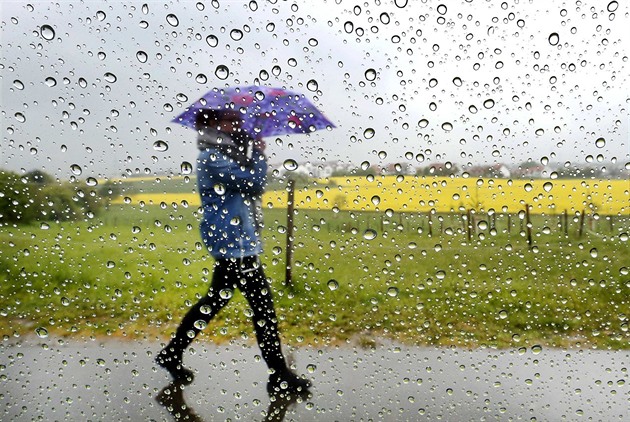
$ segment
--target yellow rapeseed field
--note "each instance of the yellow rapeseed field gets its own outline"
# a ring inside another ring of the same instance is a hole
[[[296,208],[329,210],[336,207],[342,210],[369,211],[384,211],[388,209],[410,212],[427,212],[433,210],[440,213],[460,212],[470,209],[478,211],[517,212],[529,205],[531,213],[558,214],[566,211],[572,214],[577,212],[598,213],[604,215],[630,215],[630,180],[614,180],[542,179],[526,180],[405,176],[376,176],[372,177],[339,177],[323,180],[306,189],[300,189],[295,192]],[[191,206],[199,206],[199,198],[195,192],[189,194],[169,193],[149,193],[133,195],[130,202],[180,204],[184,201]],[[264,193],[263,204],[267,207],[286,207],[287,193],[283,190]]]

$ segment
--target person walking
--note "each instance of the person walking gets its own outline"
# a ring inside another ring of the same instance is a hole
[[[195,125],[198,132],[197,146],[200,151],[197,163],[197,183],[203,209],[203,218],[200,225],[202,238],[209,252],[215,260],[213,276],[208,292],[185,315],[171,340],[156,356],[156,363],[168,371],[175,381],[193,382],[193,372],[183,365],[183,352],[213,317],[230,301],[235,289],[240,290],[248,302],[253,314],[253,324],[258,344],[270,373],[267,387],[268,393],[306,393],[311,384],[308,380],[293,373],[289,368],[283,355],[271,290],[259,258],[262,252],[261,225],[257,210],[256,202],[263,193],[266,181],[267,166],[264,141],[253,139],[241,130],[242,116],[235,110],[224,110],[200,109],[196,116]],[[248,150],[251,146],[252,151],[249,159]]]

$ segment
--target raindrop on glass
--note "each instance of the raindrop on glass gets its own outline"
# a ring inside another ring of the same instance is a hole
[[[376,238],[377,237],[377,233],[375,230],[371,229],[366,229],[363,234],[363,238],[367,240],[372,240]]]
[[[187,175],[191,174],[193,170],[193,165],[189,162],[185,161],[181,163],[180,168],[182,174]]]
[[[490,109],[494,107],[495,103],[493,99],[486,99],[483,104],[486,109]]]
[[[14,80],[13,85],[16,89],[21,90],[25,89],[24,88],[24,84],[19,80]]]
[[[298,164],[296,160],[292,159],[286,159],[283,164],[283,167],[288,171],[294,171],[298,168]]]
[[[399,293],[399,289],[396,287],[389,287],[387,290],[387,292],[388,296],[393,297],[397,297]]]
[[[104,74],[104,76],[105,80],[109,83],[115,83],[117,80],[117,76],[112,73],[108,72]]]
[[[312,79],[307,82],[307,89],[312,92],[316,92],[318,89],[318,84],[316,80]]]
[[[337,290],[339,288],[339,284],[336,280],[332,279],[328,281],[327,285],[330,290],[333,291]]]
[[[57,82],[55,78],[51,77],[47,77],[44,82],[49,87],[53,87],[57,85]]]
[[[202,84],[208,83],[207,82],[207,78],[205,74],[200,73],[200,74],[197,75],[195,79],[197,83]]]
[[[78,164],[74,164],[70,167],[72,174],[76,175],[80,175],[82,172],[82,168]]]
[[[237,29],[234,29],[230,31],[230,37],[235,41],[240,41],[243,37],[243,33],[241,30]]]
[[[142,51],[138,51],[136,54],[136,57],[140,63],[146,63],[148,59],[148,56],[146,52]]]
[[[554,32],[555,33],[550,34],[548,38],[548,41],[550,45],[555,46],[559,43],[559,34]]]
[[[163,152],[167,151],[169,147],[167,143],[165,141],[159,140],[154,142],[153,147],[154,150],[159,152]]]
[[[454,129],[452,123],[448,122],[444,122],[441,127],[444,131],[448,132]]]
[[[606,142],[604,138],[598,138],[595,142],[596,147],[599,148],[603,148],[606,144]]]
[[[214,48],[215,47],[217,46],[219,42],[218,38],[214,35],[208,35],[206,38],[206,42],[209,46]]]
[[[221,80],[224,80],[228,78],[229,74],[229,70],[227,66],[223,65],[218,65],[215,71],[215,76]]]
[[[41,327],[37,327],[35,331],[37,336],[40,338],[47,338],[48,336],[48,332],[45,328]]]
[[[53,28],[49,25],[42,25],[40,28],[40,33],[42,37],[46,40],[50,41],[50,40],[54,39],[55,35],[55,32]]]
[[[421,128],[426,128],[428,126],[429,122],[427,119],[422,119],[418,122],[418,126]]]
[[[549,182],[545,182],[543,185],[543,190],[544,188],[545,192],[550,192],[553,188],[553,183]]]
[[[374,137],[375,135],[375,130],[372,128],[368,128],[364,130],[364,134],[363,134],[366,139],[370,139]]]
[[[179,25],[179,21],[176,15],[174,14],[169,14],[166,16],[166,20],[171,26],[176,27]]]
[[[373,81],[376,79],[377,73],[374,68],[370,68],[365,71],[365,79],[369,81]]]

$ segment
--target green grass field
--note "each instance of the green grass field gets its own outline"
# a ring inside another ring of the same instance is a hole
[[[573,227],[567,237],[558,227],[558,217],[532,217],[533,248],[529,248],[521,221],[513,215],[509,231],[506,216],[499,216],[495,226],[479,217],[470,242],[458,215],[434,216],[430,237],[427,216],[404,214],[298,211],[296,216],[294,282],[292,290],[282,284],[285,272],[286,210],[265,210],[266,272],[272,280],[282,333],[288,344],[321,346],[349,342],[368,346],[385,338],[411,344],[504,347],[569,346],[628,349],[630,305],[630,249],[628,219],[617,219],[613,228],[603,223],[578,238]],[[197,208],[115,205],[89,222],[72,222],[0,228],[0,297],[1,333],[6,336],[54,333],[64,335],[166,339],[187,309],[208,288],[213,262],[199,241]],[[245,300],[238,294],[206,330],[204,336],[216,342],[253,337]]]

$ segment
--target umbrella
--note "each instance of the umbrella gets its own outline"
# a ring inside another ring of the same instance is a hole
[[[258,138],[295,133],[308,133],[323,129],[331,129],[335,127],[304,95],[280,88],[261,86],[248,86],[244,87],[215,88],[187,107],[185,111],[171,121],[195,129],[195,118],[200,109],[206,109],[223,110],[227,109],[240,111],[243,115],[242,129],[254,138]]]

